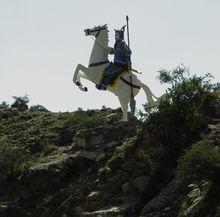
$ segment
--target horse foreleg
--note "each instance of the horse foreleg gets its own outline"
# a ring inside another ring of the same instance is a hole
[[[85,91],[89,90],[86,88],[88,87],[83,87],[81,83],[80,77],[83,77],[83,75],[81,72],[79,75],[80,70],[81,71],[84,73],[89,69],[80,64],[78,64],[75,70],[74,77],[73,75],[73,80],[74,84],[78,86],[80,90]]]
[[[81,82],[81,78],[83,78],[89,80],[87,76],[83,73],[81,72],[79,72],[77,78],[77,83],[78,81],[77,85],[78,83],[77,87],[78,86],[80,90],[84,91],[88,91],[88,88],[87,87],[83,87]]]

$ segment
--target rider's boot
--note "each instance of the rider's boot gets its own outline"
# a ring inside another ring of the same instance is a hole
[[[103,80],[101,83],[96,85],[96,88],[100,90],[106,90],[107,86],[103,83]]]

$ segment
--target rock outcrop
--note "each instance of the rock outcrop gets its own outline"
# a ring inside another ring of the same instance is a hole
[[[147,124],[130,117],[129,121],[125,123],[120,121],[121,114],[119,110],[104,109],[99,111],[90,111],[86,112],[80,111],[73,113],[61,113],[1,110],[0,114],[1,118],[0,141],[1,147],[0,158],[8,157],[7,164],[1,161],[0,163],[5,172],[1,174],[0,216],[5,217],[17,216],[42,217],[190,217],[195,217],[216,216],[220,206],[218,199],[220,197],[218,192],[212,204],[208,203],[211,193],[219,188],[215,171],[212,178],[195,183],[187,183],[177,167],[178,156],[171,161],[177,163],[169,165],[170,148],[162,144],[155,143]],[[207,127],[195,141],[206,139],[210,142],[220,150],[220,119],[219,115],[220,103],[212,102],[209,106],[209,112]],[[193,144],[187,144],[188,148]]]

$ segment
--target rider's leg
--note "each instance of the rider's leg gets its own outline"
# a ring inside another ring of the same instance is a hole
[[[109,76],[110,68],[112,67],[112,63],[109,64],[111,65],[109,65],[105,68],[103,73],[103,77],[100,83],[96,85],[96,88],[100,90],[106,90],[108,84],[107,81]]]
[[[122,71],[124,70],[119,66],[118,66],[113,63],[112,63],[105,69],[102,81],[101,80],[100,84],[96,85],[97,88],[101,90],[106,90],[107,86],[111,83],[115,76],[117,74]]]

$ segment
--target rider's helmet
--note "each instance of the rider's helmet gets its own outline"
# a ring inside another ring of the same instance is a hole
[[[124,40],[124,32],[125,26],[123,26],[120,30],[116,30],[115,28],[115,40]]]

